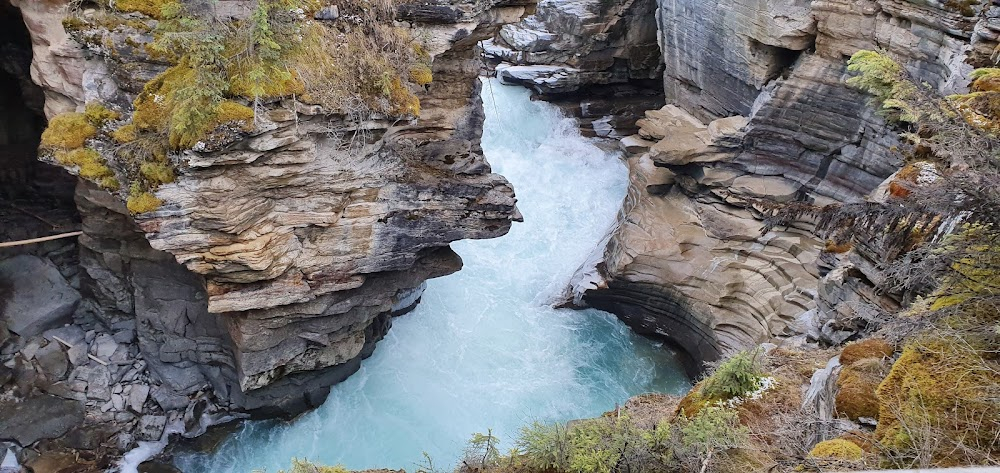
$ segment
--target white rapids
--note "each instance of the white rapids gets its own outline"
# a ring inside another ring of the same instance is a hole
[[[507,236],[491,240],[455,242],[452,247],[464,259],[464,268],[456,274],[430,281],[421,303],[412,313],[395,319],[391,330],[359,372],[334,388],[323,406],[290,422],[247,422],[212,454],[180,454],[176,463],[185,473],[275,471],[288,468],[293,457],[330,465],[341,464],[349,468],[414,468],[428,454],[436,467],[447,469],[457,464],[472,433],[492,429],[508,449],[521,426],[534,421],[562,421],[599,415],[643,391],[681,393],[690,386],[674,353],[662,345],[635,335],[612,315],[594,310],[553,309],[550,305],[611,226],[627,189],[627,172],[617,153],[605,151],[580,135],[576,123],[550,104],[531,101],[527,90],[484,79],[482,98],[487,116],[482,146],[494,171],[507,177],[514,186],[525,223],[515,224]]]

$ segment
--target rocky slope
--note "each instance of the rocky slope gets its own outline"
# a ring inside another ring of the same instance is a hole
[[[746,199],[765,196],[780,201],[802,200],[820,204],[861,200],[903,164],[894,149],[897,140],[867,103],[867,97],[845,85],[847,57],[860,49],[883,49],[900,59],[914,76],[946,93],[963,90],[970,70],[990,63],[1000,30],[1000,4],[983,5],[982,14],[958,11],[953,5],[934,2],[817,0],[813,1],[744,1],[720,5],[689,1],[660,2],[657,11],[659,40],[663,55],[666,108],[646,112],[639,134],[621,141],[628,154],[632,183],[620,220],[597,268],[583,268],[574,287],[576,301],[611,310],[643,332],[667,335],[698,359],[714,359],[719,353],[750,346],[776,335],[808,332],[812,338],[838,343],[854,335],[878,309],[892,309],[898,301],[875,293],[873,283],[879,281],[877,258],[864,249],[824,248],[808,228],[782,228],[761,236],[761,212]]]
[[[462,261],[447,245],[458,239],[498,237],[518,218],[513,190],[503,177],[492,174],[479,146],[483,116],[479,93],[479,63],[472,47],[502,24],[520,19],[526,1],[461,1],[399,7],[398,20],[420,38],[432,60],[434,82],[419,90],[420,120],[354,119],[289,99],[261,103],[255,130],[236,137],[221,147],[205,146],[173,156],[178,179],[156,191],[164,206],[135,218],[119,198],[81,178],[75,197],[83,222],[79,243],[83,302],[51,317],[50,325],[29,331],[13,327],[15,337],[3,352],[18,380],[40,380],[35,386],[25,385],[21,396],[57,396],[86,404],[87,424],[119,423],[119,448],[127,448],[132,438],[155,439],[173,420],[183,420],[187,436],[203,432],[205,424],[230,415],[291,415],[320,404],[331,386],[353,373],[390,327],[392,318],[417,304],[425,280],[458,271]],[[92,100],[107,104],[127,117],[142,85],[165,68],[142,47],[152,39],[142,29],[152,20],[138,13],[103,12],[85,9],[74,14],[84,19],[105,18],[70,37],[63,25],[72,2],[16,1],[33,41],[32,79],[44,89],[46,115],[78,110]],[[230,0],[201,11],[221,21],[247,15],[255,2]],[[321,21],[351,21],[333,14]],[[76,325],[44,331],[72,320]],[[35,441],[17,437],[23,447]]]

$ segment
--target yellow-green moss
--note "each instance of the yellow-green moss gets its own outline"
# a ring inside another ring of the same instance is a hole
[[[822,459],[833,459],[840,460],[857,461],[862,459],[864,452],[861,447],[850,441],[838,438],[819,442],[809,453],[810,457]]]
[[[959,338],[936,336],[908,343],[877,391],[879,402],[879,419],[875,434],[880,444],[900,457],[919,455],[929,459],[934,467],[953,466],[977,461],[966,456],[976,451],[995,457],[1000,454],[1000,448],[995,439],[1000,419],[1000,411],[996,407],[993,393],[1000,392],[1000,382],[991,368],[985,364],[978,350]]]
[[[251,99],[259,97],[264,98],[273,98],[305,94],[305,87],[296,71],[259,61],[255,62],[233,61],[227,69],[229,85],[229,90],[231,94]]]
[[[69,166],[77,166],[79,175],[82,177],[93,181],[100,182],[105,179],[114,177],[114,173],[107,165],[105,161],[97,151],[89,148],[80,148],[69,151],[64,151],[56,152],[55,157],[59,163]]]
[[[112,176],[108,176],[100,179],[98,183],[101,187],[110,191],[116,191],[120,189],[120,184],[117,178]]]
[[[420,63],[422,64],[416,64],[410,67],[409,74],[409,80],[419,85],[427,85],[433,81],[433,75],[431,69],[428,65]]]
[[[91,102],[86,105],[84,114],[89,122],[96,127],[100,127],[110,120],[116,120],[121,117],[120,113],[109,109],[97,102]]]
[[[82,113],[69,112],[57,115],[50,120],[48,126],[41,136],[41,146],[53,149],[63,149],[68,150],[83,147],[86,141],[96,135],[97,129],[88,119],[86,115]]]
[[[138,186],[133,185],[126,203],[126,207],[132,214],[139,214],[155,210],[161,206],[163,201],[159,199],[149,191],[142,191]]]
[[[840,355],[840,361],[842,365],[850,365],[861,359],[872,358],[884,358],[891,357],[894,352],[894,348],[889,343],[882,339],[878,338],[870,338],[847,344],[843,349]]]
[[[159,185],[173,182],[175,177],[173,170],[169,165],[158,162],[146,162],[141,164],[140,169],[140,174],[148,180],[152,185]]]
[[[115,8],[123,12],[138,12],[156,19],[163,19],[165,6],[168,10],[177,8],[181,3],[176,0],[117,0],[115,3]]]
[[[111,137],[117,142],[123,144],[132,142],[136,140],[138,136],[138,129],[136,125],[132,123],[128,123],[116,129],[110,133]]]

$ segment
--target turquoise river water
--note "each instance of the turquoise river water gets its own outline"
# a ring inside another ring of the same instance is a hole
[[[683,392],[690,386],[674,353],[660,344],[635,335],[612,315],[594,310],[577,311],[551,308],[551,303],[610,228],[626,191],[627,173],[617,154],[603,150],[579,134],[576,124],[548,103],[530,101],[528,90],[484,81],[483,97],[486,114],[483,148],[494,171],[507,177],[514,186],[525,223],[516,223],[508,235],[492,240],[455,242],[452,247],[464,258],[464,268],[456,274],[430,281],[422,301],[414,311],[396,319],[390,332],[356,374],[334,388],[324,405],[289,422],[269,421],[247,422],[213,454],[181,455],[176,464],[186,473],[269,471],[287,469],[293,457],[353,468],[414,468],[427,452],[437,466],[445,469],[457,464],[472,433],[490,430],[502,440],[501,451],[510,448],[521,425],[535,421],[560,421],[597,416],[641,392]]]

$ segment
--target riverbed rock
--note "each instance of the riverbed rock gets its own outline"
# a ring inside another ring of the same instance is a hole
[[[143,415],[139,420],[135,433],[137,440],[152,441],[159,440],[162,436],[167,420],[166,416],[150,415]]]
[[[70,286],[52,263],[41,258],[30,255],[18,255],[0,262],[0,282],[9,288],[6,304],[0,305],[0,316],[5,322],[10,331],[26,338],[40,334],[44,331],[71,321],[71,317],[80,299],[79,293]]]
[[[23,446],[28,446],[41,439],[52,439],[60,437],[75,426],[83,422],[84,414],[83,406],[78,402],[44,394],[17,401],[6,400],[0,403],[0,440],[12,440]]]

